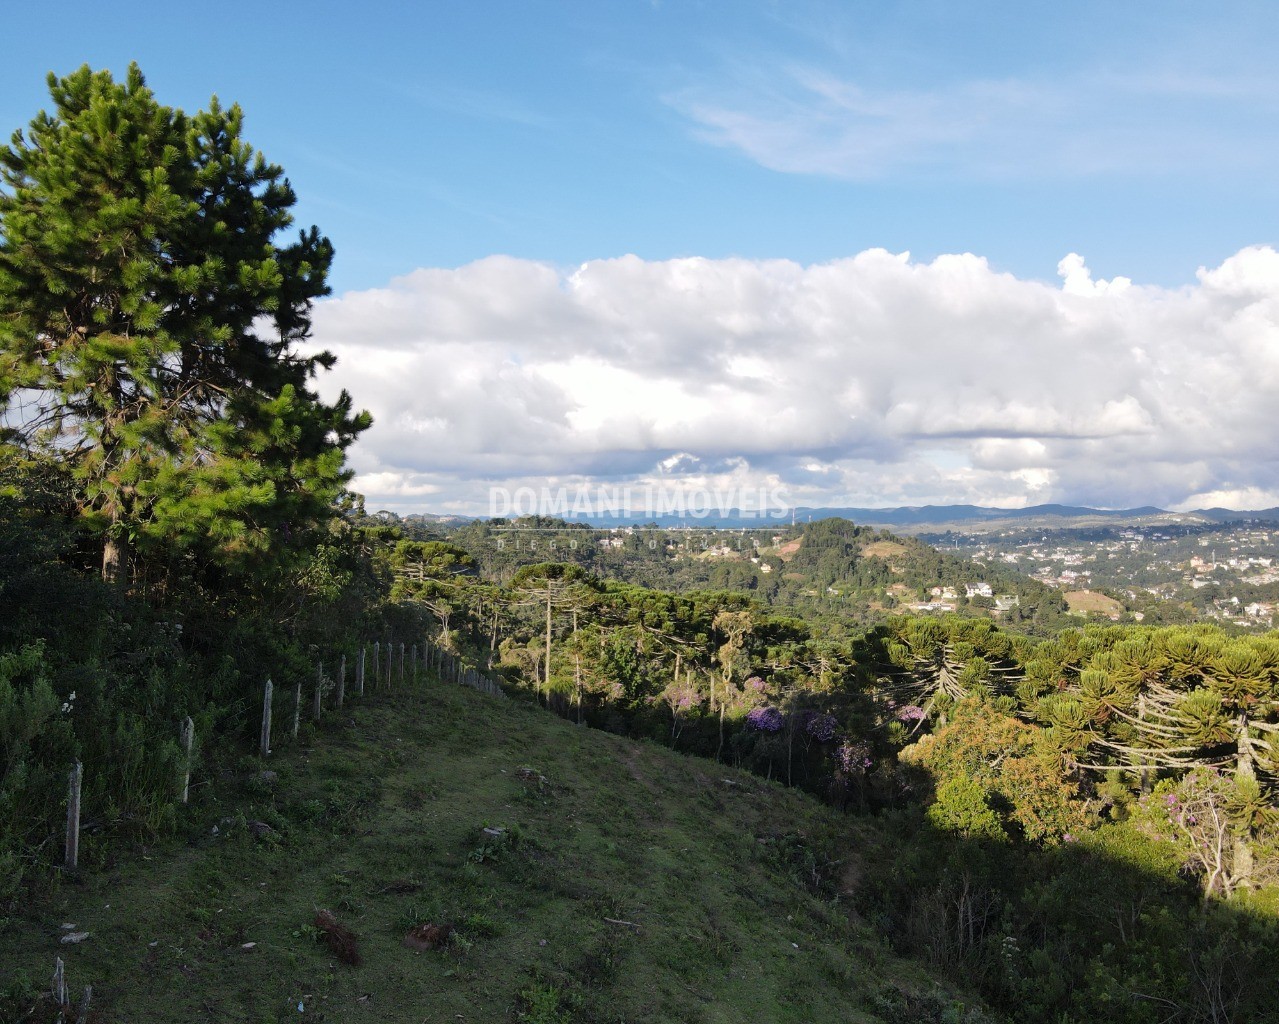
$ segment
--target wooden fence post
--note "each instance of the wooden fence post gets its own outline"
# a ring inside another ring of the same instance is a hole
[[[76,1024],[87,1024],[89,1017],[89,1011],[92,998],[92,986],[85,986],[77,1012],[76,1020]]]
[[[65,854],[65,866],[69,869],[76,869],[78,865],[78,855],[81,807],[81,790],[83,770],[81,762],[76,761],[69,775],[69,787]]]
[[[317,667],[317,674],[313,702],[312,716],[314,721],[318,722],[321,718],[322,696],[324,677],[322,662]]]
[[[339,708],[343,707],[345,690],[346,660],[345,653],[340,658],[336,695],[336,706]]]
[[[294,706],[291,727],[291,736],[295,741],[298,735],[300,721],[300,709],[302,697],[302,685],[300,680],[295,683],[294,702]]]
[[[389,640],[386,646],[386,655],[385,672],[383,678],[383,687],[389,689],[391,685],[392,667],[393,645]]]
[[[260,737],[260,756],[267,757],[270,753],[271,725],[273,686],[272,681],[268,678],[265,682],[263,708]]]
[[[381,666],[380,659],[380,641],[374,641],[373,648],[373,677],[372,681],[375,686],[379,682],[379,678]]]
[[[364,696],[365,672],[366,647],[362,645],[359,652],[356,670],[356,679],[359,696]]]
[[[191,772],[191,760],[194,738],[194,724],[192,719],[189,715],[184,720],[181,727],[181,743],[184,753],[184,772],[180,799],[183,804],[189,803],[189,788]]]
[[[63,1010],[69,1002],[69,994],[65,974],[65,966],[62,958],[58,957],[55,960],[55,968],[51,991],[52,998],[59,1011],[60,1018]]]
[[[398,678],[400,683],[403,684],[405,680],[405,645],[402,641],[399,646],[399,673]]]
[[[416,643],[412,645],[410,662],[411,668],[411,676],[414,683],[416,683],[418,676],[418,647]]]

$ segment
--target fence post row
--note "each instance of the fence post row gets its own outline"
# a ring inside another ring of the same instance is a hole
[[[399,682],[406,680],[406,658],[411,658],[412,679],[417,682],[420,671],[434,671],[439,679],[461,684],[498,696],[503,696],[501,688],[489,677],[426,638],[420,647],[415,642],[410,648],[403,641],[399,645]],[[69,773],[65,857],[65,868],[76,869],[78,862],[83,765],[77,760]],[[195,733],[194,719],[187,715],[180,725],[180,739],[184,760],[179,800],[185,805],[189,800]],[[264,685],[258,754],[264,758],[271,754],[274,683],[268,676]],[[373,645],[373,679],[390,688],[394,670],[394,643],[375,641]],[[317,667],[312,713],[315,721],[320,721],[325,683],[323,661]],[[358,651],[355,666],[355,683],[359,695],[364,696],[368,648],[363,644]],[[336,681],[336,707],[344,707],[347,656],[340,656]],[[54,982],[55,1001],[61,996],[60,1006],[69,1006],[64,968],[59,959]],[[302,682],[295,683],[291,735],[296,740],[299,731],[302,695]],[[91,987],[86,987],[81,1012],[85,1013],[91,993]],[[380,657],[384,646],[386,655],[384,665]]]

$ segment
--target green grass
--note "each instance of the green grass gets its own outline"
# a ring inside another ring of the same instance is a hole
[[[801,794],[709,762],[571,725],[528,705],[435,683],[411,693],[378,696],[328,721],[270,760],[273,782],[256,777],[263,765],[250,756],[198,793],[183,815],[183,839],[114,856],[92,834],[83,841],[85,869],[5,923],[0,935],[0,1006],[23,1017],[25,988],[45,990],[57,955],[64,958],[72,991],[92,983],[101,1021],[288,1021],[767,1022],[873,1021],[869,1008],[900,1004],[897,991],[926,992],[935,987],[922,971],[894,958],[849,912],[838,891],[858,860],[858,824]],[[339,963],[311,924],[322,907],[358,934],[363,964]],[[408,927],[451,923],[458,933],[446,949],[418,953],[401,944]],[[81,945],[60,945],[63,922],[91,934]],[[257,821],[272,827],[262,836],[249,826]]]

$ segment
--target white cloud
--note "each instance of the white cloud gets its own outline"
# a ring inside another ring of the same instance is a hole
[[[972,254],[942,256],[926,264],[877,249],[811,267],[785,261],[683,259],[652,263],[630,256],[564,269],[498,256],[453,270],[418,270],[379,289],[329,299],[317,308],[314,340],[340,357],[324,388],[346,387],[377,419],[352,456],[371,507],[487,510],[489,485],[664,484],[784,487],[795,504],[891,505],[966,501],[1007,506],[1054,500],[1114,506],[1273,495],[1279,488],[1272,432],[1274,398],[1279,392],[1279,253],[1255,246],[1199,273],[1197,284],[1175,290],[1093,279],[1080,256],[1062,259],[1060,287],[998,273]]]
[[[1194,173],[1207,167],[1267,173],[1277,151],[1270,136],[1258,127],[1274,120],[1274,80],[1224,71],[1216,74],[1155,72],[1118,74],[1096,69],[1074,70],[1049,78],[960,79],[919,87],[863,82],[815,65],[741,59],[714,76],[668,93],[666,102],[691,122],[694,134],[709,143],[736,150],[772,171],[870,181],[904,173],[928,175],[944,167],[946,174],[986,179],[1075,177],[1114,172],[1153,175]]]

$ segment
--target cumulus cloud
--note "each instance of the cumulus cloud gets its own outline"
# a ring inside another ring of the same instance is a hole
[[[1114,507],[1150,503],[1176,507],[1225,496],[1259,501],[1279,493],[1279,474],[1271,428],[1279,380],[1279,253],[1254,246],[1199,274],[1196,284],[1176,290],[1094,279],[1080,255],[1065,256],[1056,283],[1017,279],[971,254],[941,256],[924,264],[880,249],[809,267],[786,261],[683,259],[652,262],[629,256],[566,268],[497,256],[453,270],[418,270],[379,289],[345,294],[317,306],[314,341],[340,357],[324,388],[346,387],[377,421],[352,455],[371,508],[487,511],[490,487],[630,485],[782,490],[794,505],[881,505],[966,502],[1011,506],[1059,500]]]

